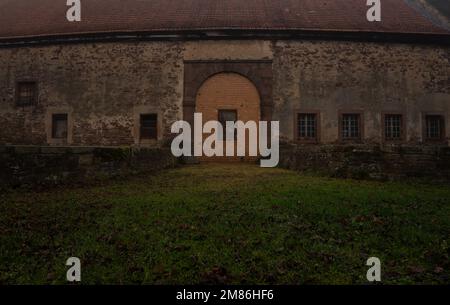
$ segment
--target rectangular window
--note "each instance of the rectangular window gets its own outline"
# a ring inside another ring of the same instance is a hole
[[[144,140],[156,140],[157,138],[157,114],[142,114],[140,118],[140,138]]]
[[[17,83],[16,104],[18,106],[31,106],[37,104],[37,83],[35,82],[28,81],[26,82],[19,82]]]
[[[341,132],[342,134],[342,139],[345,140],[360,140],[361,138],[361,118],[360,114],[343,114],[342,117],[342,124],[341,122],[342,128]]]
[[[387,140],[393,141],[397,141],[402,139],[403,131],[403,120],[402,115],[396,114],[386,114],[384,118],[384,122],[385,138]]]
[[[221,140],[229,138],[228,136],[227,138],[227,134],[233,135],[234,133],[234,138],[236,141],[237,137],[237,131],[236,129],[232,130],[227,130],[227,122],[233,122],[233,123],[237,122],[238,118],[237,111],[235,110],[219,110],[219,122],[222,124],[224,132],[223,136]]]
[[[444,138],[444,132],[445,128],[444,123],[444,117],[440,115],[427,115],[425,118],[425,134],[426,140],[436,141],[443,140]]]
[[[52,138],[55,139],[67,139],[68,133],[68,115],[66,114],[53,114],[52,117]]]
[[[309,113],[300,113],[302,114],[298,114],[297,121],[298,135],[298,139],[301,140],[311,141],[315,141],[317,140],[318,130],[318,121],[317,114]]]

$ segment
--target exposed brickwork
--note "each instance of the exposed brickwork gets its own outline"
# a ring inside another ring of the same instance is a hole
[[[198,92],[196,100],[196,113],[203,113],[203,120],[205,123],[209,121],[217,121],[219,118],[219,110],[236,110],[237,114],[237,119],[246,123],[249,121],[259,122],[261,113],[260,106],[260,101],[259,94],[255,86],[247,79],[239,74],[229,73],[221,73],[213,76],[204,83]],[[211,161],[222,161],[226,159],[222,158],[205,158],[202,160]],[[237,161],[241,159],[237,157],[235,158],[225,158],[228,160],[233,160]],[[238,146],[235,143],[235,152]],[[249,156],[248,148],[247,150],[247,156]],[[247,147],[249,142],[247,137]],[[225,155],[225,146],[224,153]]]
[[[224,72],[230,72],[240,74],[249,79],[257,88],[261,101],[261,120],[271,121],[273,106],[273,89],[272,62],[263,60],[259,61],[234,61],[189,61],[185,63],[184,85],[185,85],[183,106],[184,110],[184,119],[188,121],[192,121],[198,91],[202,85],[207,79],[216,74]]]

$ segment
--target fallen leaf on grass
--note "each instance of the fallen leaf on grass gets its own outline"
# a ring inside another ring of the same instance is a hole
[[[441,267],[436,267],[434,271],[436,274],[440,274],[445,270]]]
[[[206,272],[203,277],[207,285],[208,284],[225,284],[229,281],[230,277],[226,269],[222,267],[215,267],[210,271]]]

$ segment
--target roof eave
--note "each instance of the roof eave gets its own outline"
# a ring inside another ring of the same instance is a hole
[[[118,31],[89,33],[57,34],[34,36],[28,36],[0,38],[0,47],[15,47],[35,45],[79,43],[102,42],[133,41],[172,40],[172,41],[193,40],[214,40],[265,39],[272,40],[276,39],[291,40],[332,40],[405,43],[450,45],[450,33],[427,33],[372,32],[345,30],[325,29],[261,29],[210,28],[206,29],[163,29],[147,31]]]

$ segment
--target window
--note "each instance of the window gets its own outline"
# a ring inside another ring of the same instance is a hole
[[[308,141],[317,141],[318,131],[318,115],[314,113],[300,113],[297,118],[298,138],[299,140]]]
[[[384,117],[384,127],[385,139],[389,141],[395,141],[402,140],[403,136],[403,119],[402,115],[398,114],[386,114]]]
[[[341,131],[342,139],[345,140],[360,140],[361,138],[361,118],[360,114],[343,114],[342,117],[341,127]]]
[[[26,82],[19,82],[17,83],[16,104],[18,106],[31,106],[36,104],[37,102],[37,83],[28,81]]]
[[[68,133],[68,115],[66,114],[53,114],[52,117],[52,138],[55,139],[67,139]]]
[[[439,141],[444,139],[444,132],[445,128],[444,123],[444,117],[440,115],[426,115],[425,118],[425,136],[426,140],[435,141]]]
[[[142,114],[140,118],[140,138],[143,140],[156,140],[157,138],[157,114]]]
[[[219,110],[219,121],[222,125],[224,130],[224,133],[221,139],[222,140],[227,138],[226,136],[228,132],[227,128],[227,122],[231,122],[235,123],[238,119],[237,112],[236,110]],[[234,137],[235,141],[237,138],[237,129],[233,129],[235,130],[233,131],[229,130],[229,134],[233,134],[234,131]]]

